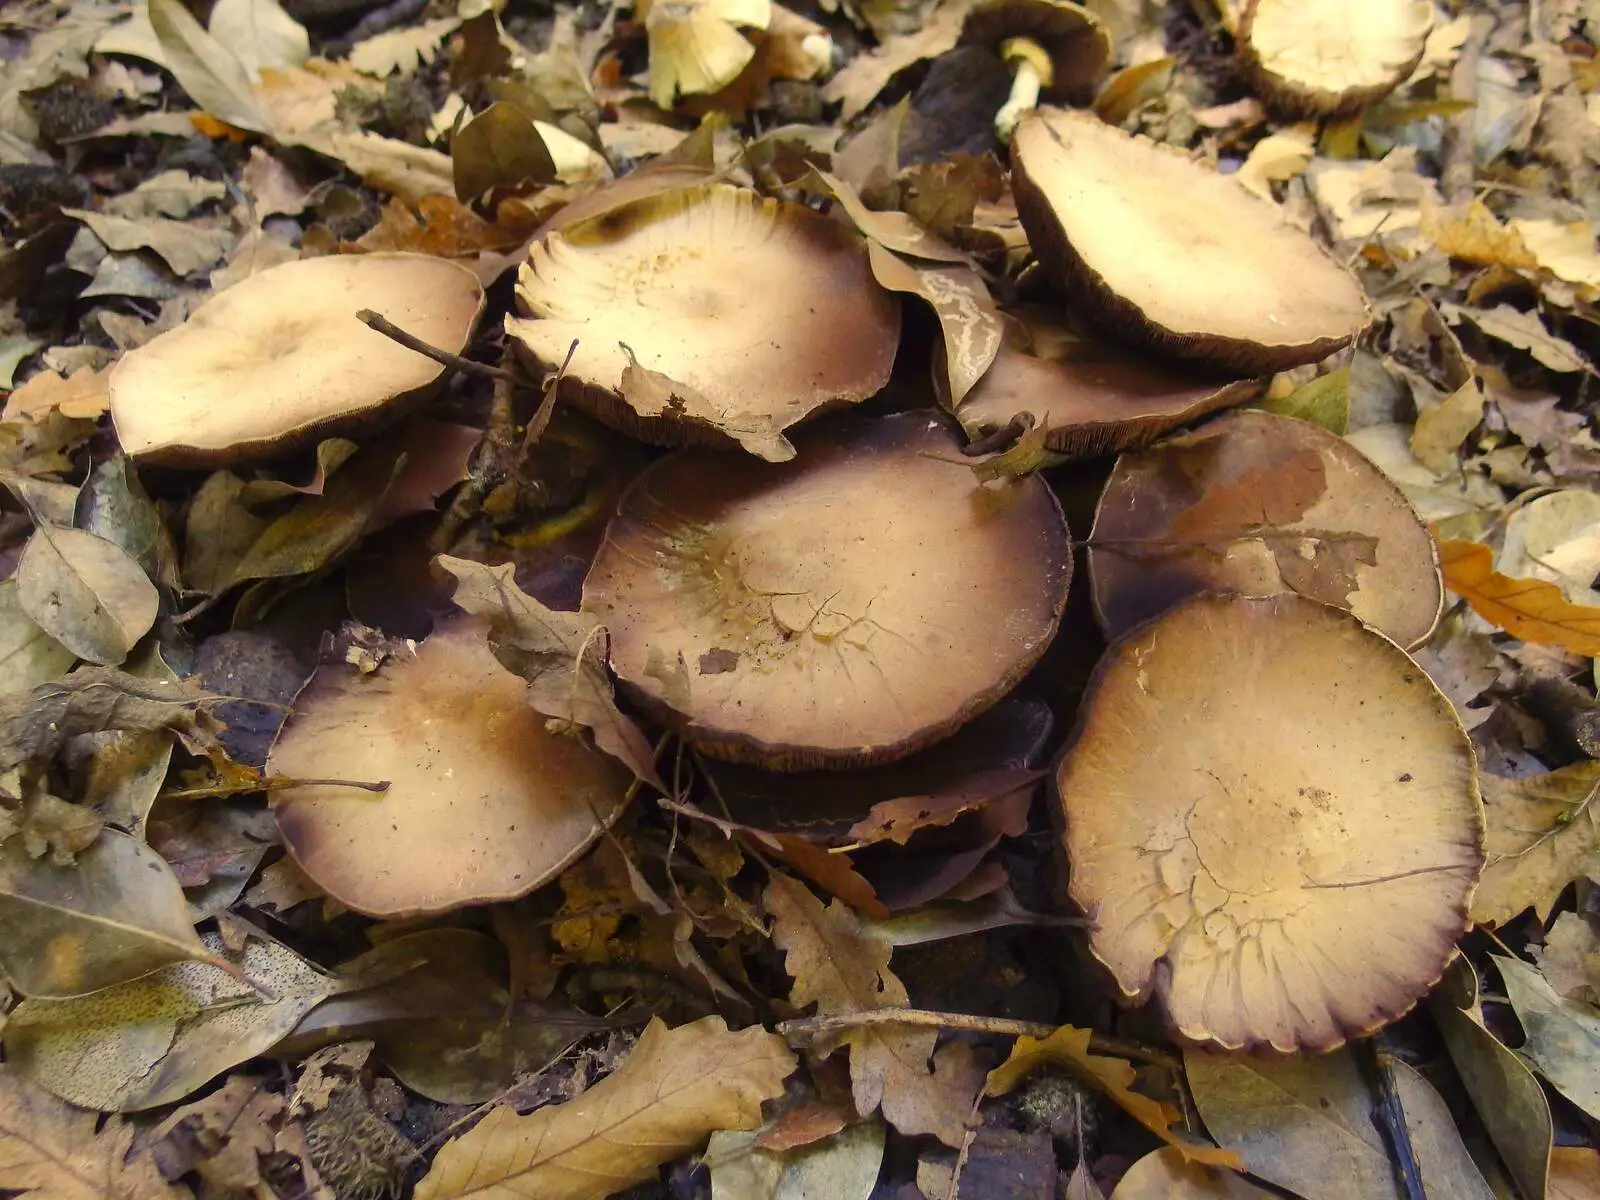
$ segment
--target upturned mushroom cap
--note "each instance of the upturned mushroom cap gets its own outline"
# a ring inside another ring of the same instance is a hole
[[[1096,618],[1111,639],[1188,597],[1205,590],[1267,595],[1290,591],[1349,610],[1402,645],[1415,646],[1431,635],[1444,600],[1434,539],[1400,490],[1348,443],[1314,423],[1243,409],[1218,417],[1199,429],[1119,457],[1100,499],[1087,557]]]
[[[1014,38],[1026,38],[1038,44],[1051,59],[1051,78],[1041,86],[1040,95],[1044,100],[1085,104],[1108,71],[1112,49],[1109,33],[1091,11],[1069,0],[987,0],[974,6],[966,15],[961,34],[961,42],[988,46],[999,52],[1003,44]]]
[[[1484,861],[1483,822],[1473,752],[1449,702],[1398,646],[1347,613],[1294,595],[1257,598],[1208,594],[1193,598],[1115,642],[1095,673],[1057,777],[1074,901],[1094,918],[1090,947],[1130,999],[1157,995],[1181,1037],[1226,1047],[1322,1052],[1369,1033],[1406,1012],[1439,979],[1468,923],[1468,905]]]
[[[409,656],[403,653],[371,673],[338,662],[323,666],[301,694],[268,759],[268,772],[296,778],[390,782],[383,794],[334,785],[295,786],[278,792],[277,823],[291,854],[306,874],[333,896],[362,913],[384,917],[412,916],[519,897],[550,880],[597,838],[623,806],[631,774],[576,738],[553,734],[529,703],[527,683],[501,666],[487,644],[484,623],[465,617],[444,624]]]
[[[1021,412],[1030,414],[1037,425],[1048,426],[1046,445],[1057,453],[1076,458],[1092,457],[1146,444],[1169,431],[1219,409],[1243,403],[1259,391],[1260,381],[1187,379],[1162,368],[1089,350],[1078,356],[1061,359],[1044,359],[1003,344],[992,365],[955,411],[966,432],[974,439],[1002,428]]]
[[[635,16],[645,24],[649,47],[649,95],[658,107],[670,109],[677,94],[701,94],[715,92],[733,82],[754,57],[755,47],[738,31],[740,26],[766,30],[772,18],[771,0],[635,0]]]
[[[1434,7],[1430,0],[1251,0],[1241,19],[1237,42],[1244,69],[1256,92],[1281,111],[1296,115],[1325,116],[1352,112],[1383,97],[1409,77],[1421,59],[1433,23]]]
[[[422,254],[378,253],[298,260],[278,265],[235,284],[206,302],[182,325],[127,353],[109,374],[110,409],[123,451],[141,460],[182,465],[207,465],[290,449],[304,442],[405,413],[444,374],[441,365],[357,321],[356,312],[371,308],[434,347],[456,354],[465,347],[485,301],[482,287],[471,271],[456,263]]]
[[[530,365],[541,372],[556,369],[577,339],[563,394],[619,430],[657,444],[737,444],[776,461],[793,455],[782,431],[820,410],[858,402],[884,387],[899,344],[899,299],[876,284],[863,242],[855,233],[808,210],[724,185],[668,191],[606,212],[538,242],[519,276],[516,302],[527,318],[507,317],[506,330]]]
[[[1020,217],[1039,262],[1091,317],[1116,332],[1165,353],[1252,375],[1321,359],[1349,342],[1370,320],[1360,283],[1308,235],[1284,222],[1276,206],[1174,149],[1126,133],[1088,113],[1042,107],[1021,119],[1012,141],[1012,185]]]
[[[1004,696],[1044,651],[1064,610],[1071,569],[1070,535],[1053,494],[1036,475],[985,488],[964,468],[928,456],[955,457],[956,443],[943,418],[907,412],[871,422],[846,422],[801,434],[797,459],[781,465],[699,451],[680,452],[652,464],[625,493],[585,583],[583,603],[610,631],[612,668],[633,694],[710,755],[784,770],[865,765],[900,758],[945,736]]]

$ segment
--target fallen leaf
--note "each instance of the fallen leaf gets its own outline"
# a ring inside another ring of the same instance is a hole
[[[55,411],[68,418],[94,420],[105,414],[109,409],[108,372],[81,367],[68,377],[48,369],[32,376],[7,397],[2,418],[7,421],[38,420],[48,413]]]
[[[1600,1150],[1586,1147],[1558,1146],[1552,1149],[1548,1190],[1546,1200],[1591,1200],[1600,1193]]]
[[[166,1182],[146,1148],[133,1153],[134,1126],[118,1118],[97,1129],[99,1115],[76,1109],[22,1078],[12,1066],[0,1067],[0,1188],[20,1191],[35,1200],[179,1200],[190,1196],[188,1189]]]
[[[472,119],[456,132],[450,143],[455,195],[461,203],[475,202],[491,189],[555,181],[556,169],[549,150],[532,120],[514,104],[500,100]]]
[[[228,190],[220,181],[196,177],[182,170],[173,169],[161,172],[145,180],[131,190],[110,198],[102,205],[102,211],[113,216],[139,221],[155,217],[178,218],[186,217],[197,207],[206,202],[223,198]]]
[[[1589,761],[1515,781],[1488,774],[1481,775],[1486,825],[1486,867],[1472,901],[1471,916],[1475,923],[1501,925],[1532,906],[1541,920],[1546,919],[1558,896],[1574,878],[1600,876],[1600,772],[1600,762]]]
[[[875,1119],[851,1125],[829,1136],[794,1149],[779,1151],[762,1147],[757,1134],[750,1132],[720,1131],[712,1135],[701,1161],[709,1168],[712,1200],[859,1200],[867,1200],[872,1194],[883,1163],[885,1132],[882,1122]]]
[[[1517,506],[1505,520],[1503,541],[1494,566],[1500,573],[1514,577],[1540,579],[1557,585],[1569,601],[1577,604],[1600,605],[1600,593],[1590,585],[1600,576],[1600,494],[1586,489],[1570,488],[1547,493]]]
[[[931,307],[940,326],[944,347],[940,396],[953,411],[990,366],[998,352],[1004,333],[1003,320],[980,274],[963,265],[913,265],[873,240],[868,241],[869,260],[876,280],[886,289],[918,296]]]
[[[1422,208],[1421,233],[1439,249],[1453,258],[1481,265],[1498,265],[1512,269],[1533,269],[1538,263],[1517,232],[1502,225],[1481,199],[1474,197],[1460,208],[1444,208],[1425,202]]]
[[[1411,449],[1416,458],[1437,474],[1443,475],[1459,468],[1458,452],[1463,442],[1482,421],[1485,402],[1482,392],[1475,381],[1469,380],[1437,404],[1419,413],[1411,436]]]
[[[1588,919],[1576,913],[1564,911],[1545,934],[1543,949],[1535,947],[1533,952],[1544,977],[1559,996],[1592,1004],[1600,1003],[1600,940]]]
[[[1492,550],[1481,543],[1457,539],[1439,539],[1440,566],[1446,588],[1466,599],[1479,616],[1523,641],[1544,645],[1557,645],[1573,653],[1589,657],[1600,656],[1600,608],[1570,604],[1555,585],[1539,580],[1509,578],[1494,570]]]
[[[838,121],[846,122],[867,108],[893,77],[902,70],[925,59],[938,57],[956,46],[967,12],[974,6],[975,0],[948,0],[934,8],[928,20],[914,33],[891,35],[870,52],[859,54],[825,84],[822,91],[823,100],[843,102]]]
[[[21,695],[67,671],[76,661],[76,656],[46,633],[26,615],[18,598],[18,585],[14,579],[0,581],[0,699]]]
[[[699,1148],[707,1135],[720,1129],[750,1129],[760,1122],[760,1104],[781,1094],[783,1083],[798,1063],[779,1036],[757,1028],[731,1033],[719,1016],[670,1029],[654,1018],[620,1068],[573,1100],[520,1116],[508,1107],[496,1108],[470,1131],[444,1144],[416,1189],[417,1200],[447,1200],[474,1195],[496,1200],[535,1196],[542,1200],[599,1200],[654,1175],[659,1165]]]
[[[1558,996],[1536,969],[1517,959],[1498,955],[1492,956],[1506,988],[1506,993],[1527,1038],[1518,1050],[1555,1089],[1594,1118],[1600,1113],[1600,1011],[1590,1004]]]
[[[1596,232],[1586,220],[1570,222],[1513,218],[1507,225],[1521,240],[1541,268],[1558,279],[1600,290],[1600,252],[1596,252]]]
[[[1314,131],[1306,127],[1297,126],[1271,133],[1256,143],[1234,176],[1242,187],[1263,199],[1273,200],[1271,183],[1286,182],[1301,175],[1314,157]]]
[[[250,77],[257,78],[263,68],[283,69],[302,65],[310,55],[309,33],[274,0],[215,0],[208,17],[207,30],[217,42],[235,55]]]
[[[179,0],[148,0],[149,20],[162,49],[164,64],[192,100],[211,116],[241,129],[264,133],[271,128],[271,120],[253,92],[249,72],[238,58],[217,42]]]
[[[179,277],[216,264],[235,243],[235,235],[229,230],[192,221],[177,221],[162,217],[128,218],[80,209],[63,209],[62,214],[80,220],[111,250],[121,252],[150,249],[164,260]]]
[[[1264,1200],[1277,1194],[1267,1192],[1233,1173],[1190,1161],[1174,1148],[1166,1147],[1148,1154],[1133,1164],[1118,1183],[1109,1200]],[[1076,1200],[1069,1189],[1067,1200]],[[1091,1197],[1097,1193],[1085,1193]]]
[[[159,608],[159,593],[136,561],[114,543],[82,530],[41,524],[30,539],[16,570],[17,596],[22,609],[42,629],[81,658],[104,666],[120,663],[153,625]]]
[[[124,455],[117,453],[95,464],[77,496],[75,517],[77,526],[118,546],[137,563],[147,576],[172,590],[180,586],[176,548],[161,513],[144,489],[132,465]]]
[[[1347,432],[1350,418],[1351,367],[1346,365],[1312,380],[1279,399],[1265,399],[1257,405],[1264,410],[1279,415],[1311,421],[1340,436]]]
[[[1244,1165],[1236,1151],[1189,1139],[1181,1131],[1182,1114],[1171,1106],[1131,1089],[1137,1075],[1133,1067],[1122,1059],[1094,1053],[1089,1049],[1093,1031],[1064,1024],[1044,1039],[1019,1036],[1006,1060],[988,1074],[983,1093],[989,1096],[1005,1095],[1015,1089],[1026,1077],[1043,1066],[1058,1066],[1110,1097],[1123,1110],[1191,1162],[1242,1170]]]
[[[353,46],[347,60],[350,66],[360,71],[381,78],[394,74],[409,76],[421,66],[433,62],[444,39],[462,25],[460,16],[444,16],[398,27],[364,39]]]
[[[1595,372],[1579,350],[1569,342],[1550,333],[1536,313],[1522,312],[1505,303],[1486,310],[1465,307],[1446,302],[1439,305],[1439,312],[1452,324],[1468,321],[1490,337],[1527,351],[1541,364],[1557,372]]]
[[[263,1183],[261,1157],[274,1152],[276,1126],[284,1108],[284,1097],[266,1089],[263,1080],[236,1074],[210,1095],[176,1110],[153,1131],[151,1141],[165,1143],[164,1163],[176,1158],[183,1167],[196,1172],[208,1186],[221,1190],[254,1190]]]

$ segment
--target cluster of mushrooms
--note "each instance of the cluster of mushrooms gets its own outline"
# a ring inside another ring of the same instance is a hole
[[[678,167],[638,171],[577,203],[533,244],[504,333],[532,377],[559,376],[558,399],[641,441],[666,448],[622,494],[583,586],[581,609],[627,702],[708,759],[842,789],[865,770],[932,754],[1018,687],[1058,635],[1078,546],[1042,474],[983,480],[960,461],[964,443],[1031,426],[1068,459],[1119,454],[1086,541],[1093,611],[1110,641],[1053,776],[1073,899],[1092,919],[1091,948],[1130,1001],[1157,995],[1179,1037],[1232,1049],[1328,1050],[1402,1015],[1442,975],[1484,860],[1474,755],[1450,704],[1405,651],[1430,635],[1443,601],[1430,536],[1394,486],[1345,442],[1315,424],[1241,408],[1271,372],[1317,361],[1349,343],[1370,320],[1361,286],[1309,236],[1210,167],[1074,109],[1020,105],[1011,144],[1012,192],[1035,258],[1092,340],[1007,344],[961,401],[869,416],[900,351],[902,298],[876,280],[867,241],[850,222]],[[269,763],[285,776],[395,780],[382,799],[329,784],[291,788],[277,809],[285,840],[303,869],[332,895],[371,915],[403,916],[524,894],[555,876],[622,810],[633,775],[583,740],[550,729],[470,616],[458,616],[377,671],[325,666],[301,696]],[[387,419],[437,383],[441,368],[355,320],[368,307],[444,351],[465,346],[484,301],[470,272],[438,259],[378,254],[295,261],[241,282],[120,363],[111,377],[112,413],[125,450],[143,460],[201,466]],[[1035,93],[1063,79],[1012,45]],[[1072,42],[1091,77],[1107,58],[1098,36]]]

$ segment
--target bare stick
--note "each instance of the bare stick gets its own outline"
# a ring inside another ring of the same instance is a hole
[[[343,787],[378,793],[385,793],[391,785],[390,781],[371,782],[339,779],[302,779],[279,776],[241,782],[167,790],[161,793],[162,798],[170,800],[192,800],[307,786]]]
[[[429,344],[400,328],[373,310],[363,309],[356,313],[357,319],[376,331],[405,347],[451,369],[491,379],[518,382],[516,375],[501,368],[477,362],[442,350]]]

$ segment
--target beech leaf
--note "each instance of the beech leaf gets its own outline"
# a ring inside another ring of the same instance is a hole
[[[660,1165],[697,1148],[716,1130],[753,1128],[760,1123],[762,1103],[783,1094],[783,1082],[796,1068],[797,1060],[780,1036],[755,1027],[730,1033],[721,1017],[708,1017],[671,1030],[654,1018],[619,1069],[572,1100],[519,1116],[509,1107],[497,1107],[474,1128],[444,1145],[415,1191],[417,1200],[451,1200],[467,1196],[493,1200],[600,1200],[652,1176]]]
[[[1480,543],[1457,539],[1439,540],[1440,564],[1446,588],[1467,600],[1474,611],[1490,623],[1524,641],[1544,645],[1555,645],[1584,657],[1600,657],[1600,607],[1570,604],[1556,585],[1540,580],[1510,578],[1494,570],[1491,548]]]
[[[79,657],[101,665],[117,665],[153,625],[159,606],[159,592],[135,560],[114,543],[82,530],[41,524],[29,540],[17,569],[18,600],[24,611],[43,630]]]

